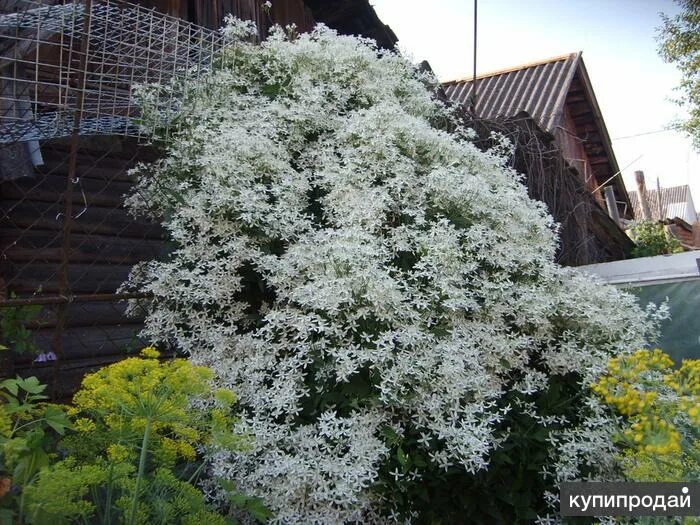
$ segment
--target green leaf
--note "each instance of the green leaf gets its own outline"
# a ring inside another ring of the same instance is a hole
[[[39,394],[46,389],[46,385],[42,385],[39,381],[37,377],[32,376],[23,380],[19,379],[18,381],[20,388],[31,394]]]
[[[19,389],[18,382],[19,378],[15,379],[8,379],[3,381],[0,385],[1,388],[5,389],[17,397]]]
[[[401,441],[400,437],[390,425],[384,425],[381,430],[382,435],[386,438],[387,445],[394,445],[400,443]]]
[[[49,456],[42,448],[35,448],[31,453],[24,456],[18,461],[13,473],[13,479],[20,483],[28,482],[40,469],[49,465]]]
[[[45,417],[46,424],[59,434],[63,435],[66,429],[67,428],[71,428],[71,423],[69,418],[60,408],[51,405],[46,408]]]
[[[13,525],[15,522],[14,518],[15,514],[11,509],[6,509],[0,508],[0,525]]]
[[[270,510],[266,508],[263,502],[257,498],[253,498],[247,506],[247,510],[249,511],[251,515],[260,521],[266,522],[270,518],[272,514]]]
[[[406,467],[409,463],[409,459],[401,447],[400,446],[397,450],[397,459],[399,463],[402,467]]]

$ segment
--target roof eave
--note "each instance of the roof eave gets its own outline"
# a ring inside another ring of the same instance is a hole
[[[586,95],[589,100],[593,114],[594,120],[599,130],[603,146],[608,157],[609,164],[614,177],[612,181],[619,197],[623,198],[631,217],[633,217],[632,205],[621,175],[621,171],[617,162],[612,146],[612,142],[608,131],[589,76],[583,60],[577,60],[577,67]]]

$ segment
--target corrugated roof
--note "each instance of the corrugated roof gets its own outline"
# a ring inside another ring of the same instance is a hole
[[[476,113],[479,117],[490,119],[507,116],[513,116],[522,111],[527,111],[545,131],[552,132],[561,124],[566,97],[581,56],[580,52],[556,57],[539,62],[526,64],[513,68],[494,72],[478,76],[476,80],[477,96]],[[473,78],[445,82],[443,86],[449,99],[464,105],[469,106],[473,88]]]
[[[692,197],[689,185],[682,185],[666,188],[660,188],[660,195],[658,190],[646,190],[647,199],[652,217],[650,218],[656,221],[676,218],[679,207],[674,205],[680,203],[685,204],[692,201]],[[637,190],[628,192],[636,219],[643,219],[643,214]],[[682,219],[688,221],[687,217],[679,216]],[[660,204],[661,214],[659,211],[659,203]]]

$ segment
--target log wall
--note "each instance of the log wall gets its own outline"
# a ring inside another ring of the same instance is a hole
[[[47,141],[41,144],[44,164],[36,168],[34,175],[0,183],[0,207],[2,214],[0,225],[0,274],[2,278],[2,293],[5,299],[38,299],[69,295],[88,299],[96,294],[114,294],[127,277],[132,266],[137,262],[163,256],[168,249],[160,225],[131,217],[123,207],[123,197],[132,191],[133,182],[128,172],[137,162],[154,160],[155,151],[138,145],[134,139],[103,137],[80,139],[76,161],[75,182],[69,192],[70,145],[68,140]],[[34,331],[34,341],[39,351],[57,353],[58,361],[39,363],[26,354],[5,363],[5,372],[38,376],[49,383],[57,373],[61,378],[54,387],[60,398],[66,396],[75,388],[77,380],[88,370],[119,359],[141,346],[138,336],[142,319],[124,316],[125,303],[113,299],[73,302],[63,305],[42,305],[40,313],[28,324]],[[72,209],[69,230],[66,234],[66,213],[68,200]],[[59,320],[63,308],[63,321]]]

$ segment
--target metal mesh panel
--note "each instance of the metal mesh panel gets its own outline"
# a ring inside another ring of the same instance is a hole
[[[0,8],[0,35],[2,42],[0,49],[0,143],[41,140],[69,135],[76,125],[81,135],[106,134],[120,134],[139,136],[142,132],[137,123],[139,113],[132,96],[132,86],[150,83],[163,83],[175,77],[195,80],[211,61],[212,55],[221,48],[224,39],[220,33],[153,10],[118,0],[86,0],[79,2],[57,2],[49,0],[20,0],[9,3],[5,0],[5,9]]]

